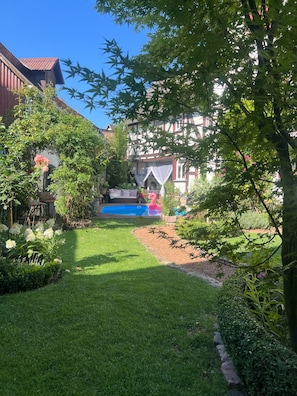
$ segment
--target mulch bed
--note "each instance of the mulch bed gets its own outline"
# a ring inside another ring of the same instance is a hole
[[[195,275],[205,279],[215,285],[219,286],[236,271],[236,267],[226,264],[222,264],[211,262],[206,258],[201,256],[201,252],[193,247],[186,244],[186,241],[182,240],[176,233],[174,225],[166,225],[164,226],[149,226],[135,229],[133,233],[142,244],[164,264],[173,267],[178,268],[192,275]]]

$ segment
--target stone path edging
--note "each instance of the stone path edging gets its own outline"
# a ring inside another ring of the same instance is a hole
[[[218,352],[221,359],[221,370],[230,390],[227,395],[229,396],[233,395],[234,396],[244,396],[244,386],[235,369],[233,363],[226,350],[221,336],[219,332],[215,330],[214,335],[214,344]]]

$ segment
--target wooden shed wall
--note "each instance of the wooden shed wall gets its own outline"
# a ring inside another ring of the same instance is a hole
[[[23,82],[16,72],[15,73],[12,69],[6,65],[0,57],[0,116],[5,116],[9,112],[10,112],[17,102],[15,95],[10,90],[20,90],[23,86]]]

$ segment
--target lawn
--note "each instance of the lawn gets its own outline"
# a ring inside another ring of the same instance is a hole
[[[245,236],[242,236],[225,239],[225,242],[229,243],[229,248],[232,253],[231,257],[229,257],[231,261],[235,260],[236,262],[235,256],[238,262],[253,265],[260,262],[266,263],[274,263],[275,266],[281,266],[281,238],[277,235],[266,233],[245,232]]]
[[[148,224],[149,220],[139,219],[98,221],[93,228],[71,231],[64,234],[66,242],[63,246],[63,260],[64,278],[57,283],[35,291],[0,297],[1,332],[0,357],[0,394],[4,396],[90,396],[94,395],[121,396],[205,396],[226,395],[227,387],[220,370],[220,361],[213,344],[213,329],[218,289],[199,279],[160,264],[134,237],[131,230],[137,226]]]

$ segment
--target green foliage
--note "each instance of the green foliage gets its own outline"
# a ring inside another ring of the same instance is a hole
[[[116,189],[126,189],[130,190],[133,189],[137,189],[136,186],[130,183],[122,183],[115,186]]]
[[[60,261],[58,251],[58,247],[63,242],[60,237],[61,232],[58,230],[54,231],[53,228],[54,220],[52,219],[44,223],[39,223],[31,228],[15,223],[9,228],[3,224],[0,224],[0,249],[1,257],[5,257],[9,260],[14,259],[19,259],[26,262],[49,262],[57,260]]]
[[[205,243],[209,242],[214,239],[215,240],[223,237],[219,222],[214,223],[198,220],[181,219],[177,225],[177,231],[180,236],[188,241],[193,245],[202,247],[203,245],[206,249]],[[210,254],[210,250],[208,248],[209,252]]]
[[[247,192],[247,185],[236,185],[236,178],[230,175],[230,183],[227,184],[225,175],[220,175],[212,179],[211,182],[203,180],[194,182],[193,190],[189,201],[192,207],[191,212],[201,214],[214,221],[219,221],[223,237],[227,236],[231,237],[237,234],[242,230],[267,229],[271,226],[271,220],[267,212],[263,212],[263,207],[258,203],[257,198]],[[272,216],[273,211],[272,202],[269,211]],[[266,193],[268,196],[268,189]]]
[[[241,228],[246,230],[257,229],[268,229],[270,225],[269,220],[268,222],[267,214],[261,213],[257,212],[259,211],[254,211],[250,210],[246,212],[245,212],[240,215],[239,222]]]
[[[51,178],[52,182],[48,189],[57,196],[55,203],[57,213],[65,219],[67,224],[72,219],[78,218],[81,219],[89,218],[91,214],[91,204],[94,199],[97,192],[95,188],[100,175],[105,168],[108,158],[108,150],[106,142],[103,137],[99,136],[98,132],[90,122],[74,114],[69,114],[61,113],[59,117],[59,122],[50,129],[49,138],[53,145],[60,160],[60,166],[52,173]]]
[[[165,194],[162,198],[161,207],[162,214],[166,216],[175,216],[176,214],[176,209],[179,207],[180,203],[180,199],[179,201],[180,194],[179,190],[175,187],[174,183],[170,181],[167,181],[164,186],[165,190]]]
[[[0,263],[0,294],[14,293],[23,292],[36,289],[45,286],[58,280],[62,276],[61,265],[57,262],[48,262],[41,265],[38,263],[25,263],[18,259],[15,259],[7,262],[2,259]]]
[[[95,197],[99,176],[105,168],[109,157],[109,150],[105,139],[91,123],[73,112],[61,109],[58,106],[54,89],[49,86],[41,93],[38,89],[31,87],[26,87],[18,93],[20,102],[14,109],[16,119],[3,136],[3,143],[11,155],[15,158],[20,158],[26,164],[27,170],[31,169],[34,156],[39,151],[46,149],[59,156],[60,166],[53,171],[50,191],[58,197],[55,202],[56,212],[68,222],[72,218],[85,218],[90,216],[91,204]],[[19,187],[28,194],[28,188],[24,188],[23,184],[26,179],[14,172],[14,177],[24,182]]]
[[[4,122],[3,124],[3,120],[1,116],[0,117],[0,134],[1,136],[3,132],[4,133],[6,128]]]
[[[284,346],[273,336],[265,330],[261,324],[251,312],[246,299],[243,295],[243,291],[245,287],[245,281],[239,274],[235,274],[232,278],[225,282],[219,296],[218,318],[220,331],[228,352],[232,358],[234,364],[240,377],[245,383],[248,394],[252,396],[265,395],[265,396],[288,395],[292,396],[297,394],[297,358],[295,353],[290,349]]]
[[[238,243],[238,241],[234,241],[229,237],[238,235],[238,229],[230,227],[226,229],[226,225],[222,222],[217,221],[215,222],[209,222],[197,219],[186,218],[180,220],[176,226],[178,235],[182,238],[187,240],[191,244],[201,250],[211,258],[215,259],[224,257],[230,259],[235,256],[234,250]]]
[[[82,157],[78,163],[75,158],[75,160],[67,158],[62,163],[55,171],[51,177],[52,182],[48,189],[53,193],[58,194],[55,203],[56,212],[65,219],[67,224],[72,219],[78,218],[83,219],[89,218],[91,214],[91,203],[95,196],[96,191],[93,190],[94,180],[93,168],[87,158]]]
[[[26,168],[26,164],[23,163],[22,160],[10,154],[7,154],[0,157],[0,205],[2,206],[3,210],[8,212],[8,222],[10,226],[13,222],[13,215],[17,206],[23,205],[28,208],[29,204],[29,199],[36,197],[38,188],[38,183],[40,179],[40,169],[36,168],[31,171],[31,168]]]
[[[221,221],[206,221],[187,216],[183,218],[177,223],[176,228],[178,235],[203,252],[214,259],[226,259],[238,265],[247,265],[250,267],[261,269],[263,265],[269,265],[274,267],[280,264],[281,260],[279,249],[281,244],[281,240],[276,234],[269,232],[243,232],[231,222]]]
[[[113,128],[113,134],[110,143],[111,158],[110,159],[107,168],[107,179],[110,187],[113,188],[128,183],[128,176],[130,168],[130,163],[127,158],[128,138],[128,133],[126,125],[122,123]]]
[[[29,197],[34,197],[37,190],[37,186],[40,176],[40,172],[29,172],[29,169],[24,169],[24,165],[16,158],[14,158],[10,155],[5,155],[0,158],[0,202],[2,207],[6,210],[9,208],[10,204],[19,205],[23,202],[28,201]]]
[[[59,247],[63,242],[60,237],[60,231],[54,231],[52,227],[54,222],[50,220],[44,224],[40,223],[32,228],[26,227],[16,223],[10,228],[0,223],[0,294],[31,290],[43,286],[55,280],[60,276],[61,268],[61,262],[59,252]]]
[[[243,295],[247,299],[250,311],[261,325],[284,345],[289,346],[288,333],[288,329],[284,306],[284,297],[282,279],[276,268],[257,273],[243,273],[243,277],[245,284]]]
[[[196,204],[203,200],[211,188],[212,182],[207,180],[203,177],[198,177],[200,178],[195,178],[195,179],[192,186],[191,187],[191,193],[189,197],[189,203],[191,206]]]
[[[2,136],[2,142],[12,155],[22,158],[27,164],[27,169],[29,169],[33,159],[37,152],[41,151],[50,145],[48,138],[48,132],[50,128],[58,122],[60,112],[55,101],[56,96],[54,88],[49,86],[42,92],[35,87],[29,86],[25,86],[23,89],[15,93],[18,97],[19,102],[13,109],[15,120],[9,127],[6,134]]]
[[[268,224],[272,224],[276,227],[280,224],[277,215],[280,206],[276,204],[276,198],[271,190],[271,184],[263,182],[261,188],[259,184],[255,184],[256,191],[260,193],[260,200],[253,187],[249,182],[240,176],[239,180],[237,175],[239,171],[230,167],[228,173],[226,171],[217,175],[209,182],[197,182],[191,197],[191,204],[195,212],[202,212],[212,219],[218,219],[228,222],[233,222],[234,227],[239,227],[247,229],[264,228],[268,228]],[[261,203],[261,198],[265,203],[264,208]],[[251,219],[251,225],[247,223],[249,218]],[[243,222],[247,227],[240,227]],[[259,222],[264,227],[258,227]],[[252,224],[254,220],[256,225]],[[266,216],[266,221],[263,220]]]

